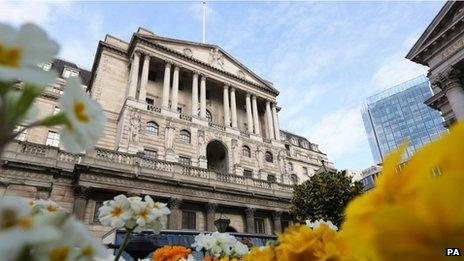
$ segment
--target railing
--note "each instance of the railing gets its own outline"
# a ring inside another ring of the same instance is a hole
[[[11,143],[5,152],[5,158],[8,160],[20,160],[21,162],[28,161],[34,164],[44,164],[54,166],[60,166],[73,169],[73,164],[87,164],[96,167],[108,168],[127,173],[137,173],[141,175],[159,175],[172,178],[177,180],[183,176],[189,176],[186,180],[201,183],[209,184],[215,186],[222,185],[242,188],[245,190],[257,190],[263,193],[275,193],[275,191],[281,191],[283,197],[292,192],[292,186],[279,182],[271,182],[235,174],[225,173],[221,173],[216,171],[187,165],[183,165],[177,162],[170,162],[149,157],[101,148],[97,148],[85,154],[71,154],[54,147],[26,142]],[[21,156],[27,153],[27,157]]]
[[[148,104],[147,106],[147,110],[152,111],[159,113],[161,113],[161,108],[151,104]]]
[[[179,114],[179,118],[187,121],[192,121],[192,116],[184,114]]]
[[[215,128],[219,130],[224,131],[226,130],[226,127],[224,125],[212,122],[209,122],[209,126]]]
[[[263,141],[267,143],[271,143],[271,139],[263,137]]]
[[[240,130],[240,135],[248,138],[250,137],[250,133],[246,130]]]

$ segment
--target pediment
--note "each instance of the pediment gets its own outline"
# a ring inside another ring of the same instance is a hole
[[[151,36],[144,35],[140,37],[182,54],[187,57],[200,61],[216,69],[223,71],[250,82],[273,91],[277,91],[273,88],[271,83],[261,78],[221,48],[219,46],[213,45],[174,39],[161,37],[155,35]]]
[[[418,62],[425,65],[425,61],[417,60],[417,57],[420,53],[428,48],[441,36],[451,27],[456,23],[464,18],[464,2],[452,2],[450,1],[445,3],[445,4],[427,28],[423,33],[415,44],[408,53],[406,57],[411,60]]]

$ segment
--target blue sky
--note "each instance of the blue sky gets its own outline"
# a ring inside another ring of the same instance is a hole
[[[279,115],[281,128],[303,135],[319,145],[339,169],[362,169],[372,165],[373,161],[362,122],[360,110],[367,96],[427,72],[427,68],[406,60],[404,56],[439,11],[444,2],[209,2],[207,10],[207,23],[206,42],[221,46],[248,67],[264,78],[273,82],[280,92],[278,103],[283,108]],[[0,2],[0,21],[18,25],[30,20],[41,25],[61,44],[60,56],[90,70],[98,41],[108,34],[128,40],[138,26],[143,26],[162,36],[201,42],[202,2]]]

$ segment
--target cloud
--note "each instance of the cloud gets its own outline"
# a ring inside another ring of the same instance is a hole
[[[37,1],[17,2],[10,2],[0,1],[0,21],[7,22],[16,26],[28,22],[32,22],[43,26],[44,25],[51,22],[53,19],[53,13],[59,10],[68,10],[70,3],[65,1],[63,2],[41,2]]]

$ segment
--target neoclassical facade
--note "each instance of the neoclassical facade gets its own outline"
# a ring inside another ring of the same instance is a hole
[[[107,237],[110,230],[100,225],[96,217],[96,211],[102,202],[120,193],[132,195],[150,195],[160,201],[167,202],[172,212],[165,228],[173,230],[215,231],[214,221],[222,216],[230,219],[229,231],[269,235],[280,231],[289,224],[288,205],[291,198],[293,185],[306,179],[324,164],[331,165],[326,155],[319,150],[317,145],[300,136],[279,129],[277,98],[278,92],[269,81],[262,79],[218,46],[161,37],[140,27],[128,42],[109,36],[99,43],[91,73],[60,60],[44,65],[44,69],[56,69],[61,76],[55,85],[49,87],[37,103],[40,116],[58,111],[57,103],[66,78],[72,75],[80,75],[90,96],[101,104],[106,115],[105,136],[92,151],[76,155],[67,153],[60,148],[59,135],[56,129],[36,129],[18,137],[19,141],[11,144],[3,156],[0,176],[3,195],[20,195],[32,198],[49,198],[57,201],[85,222],[97,237]]]
[[[405,58],[429,67],[428,77],[431,83],[434,94],[431,98],[426,101],[427,105],[440,111],[445,120],[445,126],[448,127],[456,121],[464,119],[464,23],[464,2],[458,1],[447,1],[437,15],[418,40]]]

